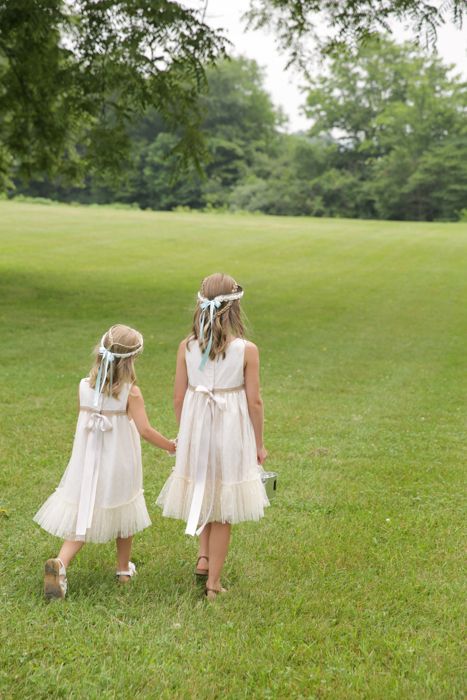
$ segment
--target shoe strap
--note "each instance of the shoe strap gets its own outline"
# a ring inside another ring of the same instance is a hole
[[[66,578],[66,568],[61,559],[57,557],[56,559],[60,564],[59,571],[59,575],[61,576],[65,576]]]
[[[127,571],[118,571],[116,572],[116,576],[127,576],[131,577],[135,575],[136,573],[136,567],[134,563],[133,562],[129,562],[129,567]]]

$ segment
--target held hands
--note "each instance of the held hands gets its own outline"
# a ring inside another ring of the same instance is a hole
[[[177,454],[176,453],[177,443],[177,438],[176,438],[172,440],[169,440],[170,446],[168,450],[167,449],[168,454],[173,455]]]
[[[257,448],[257,462],[259,465],[263,465],[263,464],[267,458],[268,454],[268,453],[264,446],[262,446]]]

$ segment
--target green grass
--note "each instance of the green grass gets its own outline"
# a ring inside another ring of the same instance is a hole
[[[465,429],[467,294],[467,224],[426,224],[158,213],[0,202],[1,393],[0,570],[2,624],[0,628],[0,698],[213,698],[440,699],[464,697],[461,650],[463,599],[461,568]],[[139,363],[139,379],[153,423],[168,435],[176,434],[170,399],[176,347],[190,326],[194,298],[200,278],[217,269],[229,271],[244,285],[251,335],[261,348],[269,466],[280,474],[278,495],[263,521],[236,526],[224,576],[230,594],[209,607],[192,579],[197,543],[183,534],[183,524],[162,518],[154,502],[173,462],[163,453],[144,446],[145,489],[153,526],[135,538],[134,559],[140,572],[133,585],[119,589],[113,579],[114,545],[86,546],[69,571],[70,595],[65,604],[46,604],[41,596],[43,562],[60,544],[33,524],[32,515],[58,483],[69,456],[75,426],[77,382],[88,371],[91,347],[112,322],[130,323],[144,332],[146,349]]]

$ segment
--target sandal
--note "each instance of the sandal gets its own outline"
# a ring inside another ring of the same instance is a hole
[[[134,563],[130,561],[129,563],[128,570],[124,571],[117,571],[116,574],[116,578],[117,576],[119,582],[122,583],[126,583],[137,573],[136,571],[136,567]],[[128,577],[128,579],[124,579],[121,577]]]
[[[226,589],[222,587],[220,589],[216,589],[208,588],[206,585],[205,590],[205,596],[206,596],[208,600],[212,601],[216,599],[219,594],[223,594],[227,593],[227,589]]]
[[[203,577],[207,577],[209,572],[208,568],[204,569],[205,568],[199,568],[198,565],[200,560],[205,558],[208,563],[209,559],[206,555],[202,555],[197,559],[195,571],[194,572],[196,576]]]
[[[44,583],[44,595],[47,600],[58,599],[64,599],[67,592],[67,586],[66,569],[61,559],[57,558],[47,559],[45,564]]]

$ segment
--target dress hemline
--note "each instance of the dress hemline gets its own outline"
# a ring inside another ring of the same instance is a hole
[[[215,482],[215,496],[211,505],[209,495],[205,495],[200,516],[200,522],[217,522],[233,524],[250,521],[259,521],[264,515],[264,509],[270,504],[260,477],[258,476],[251,480],[238,482]],[[161,509],[163,516],[187,522],[189,515],[192,501],[195,482],[185,476],[172,473],[166,482],[156,502]]]
[[[141,531],[151,525],[142,489],[133,499],[125,504],[107,508],[95,507],[90,528],[88,528],[84,537],[76,537],[76,524],[79,505],[65,500],[59,487],[45,502],[32,519],[51,535],[72,541],[79,541],[95,543],[103,543],[119,538],[127,538]]]

